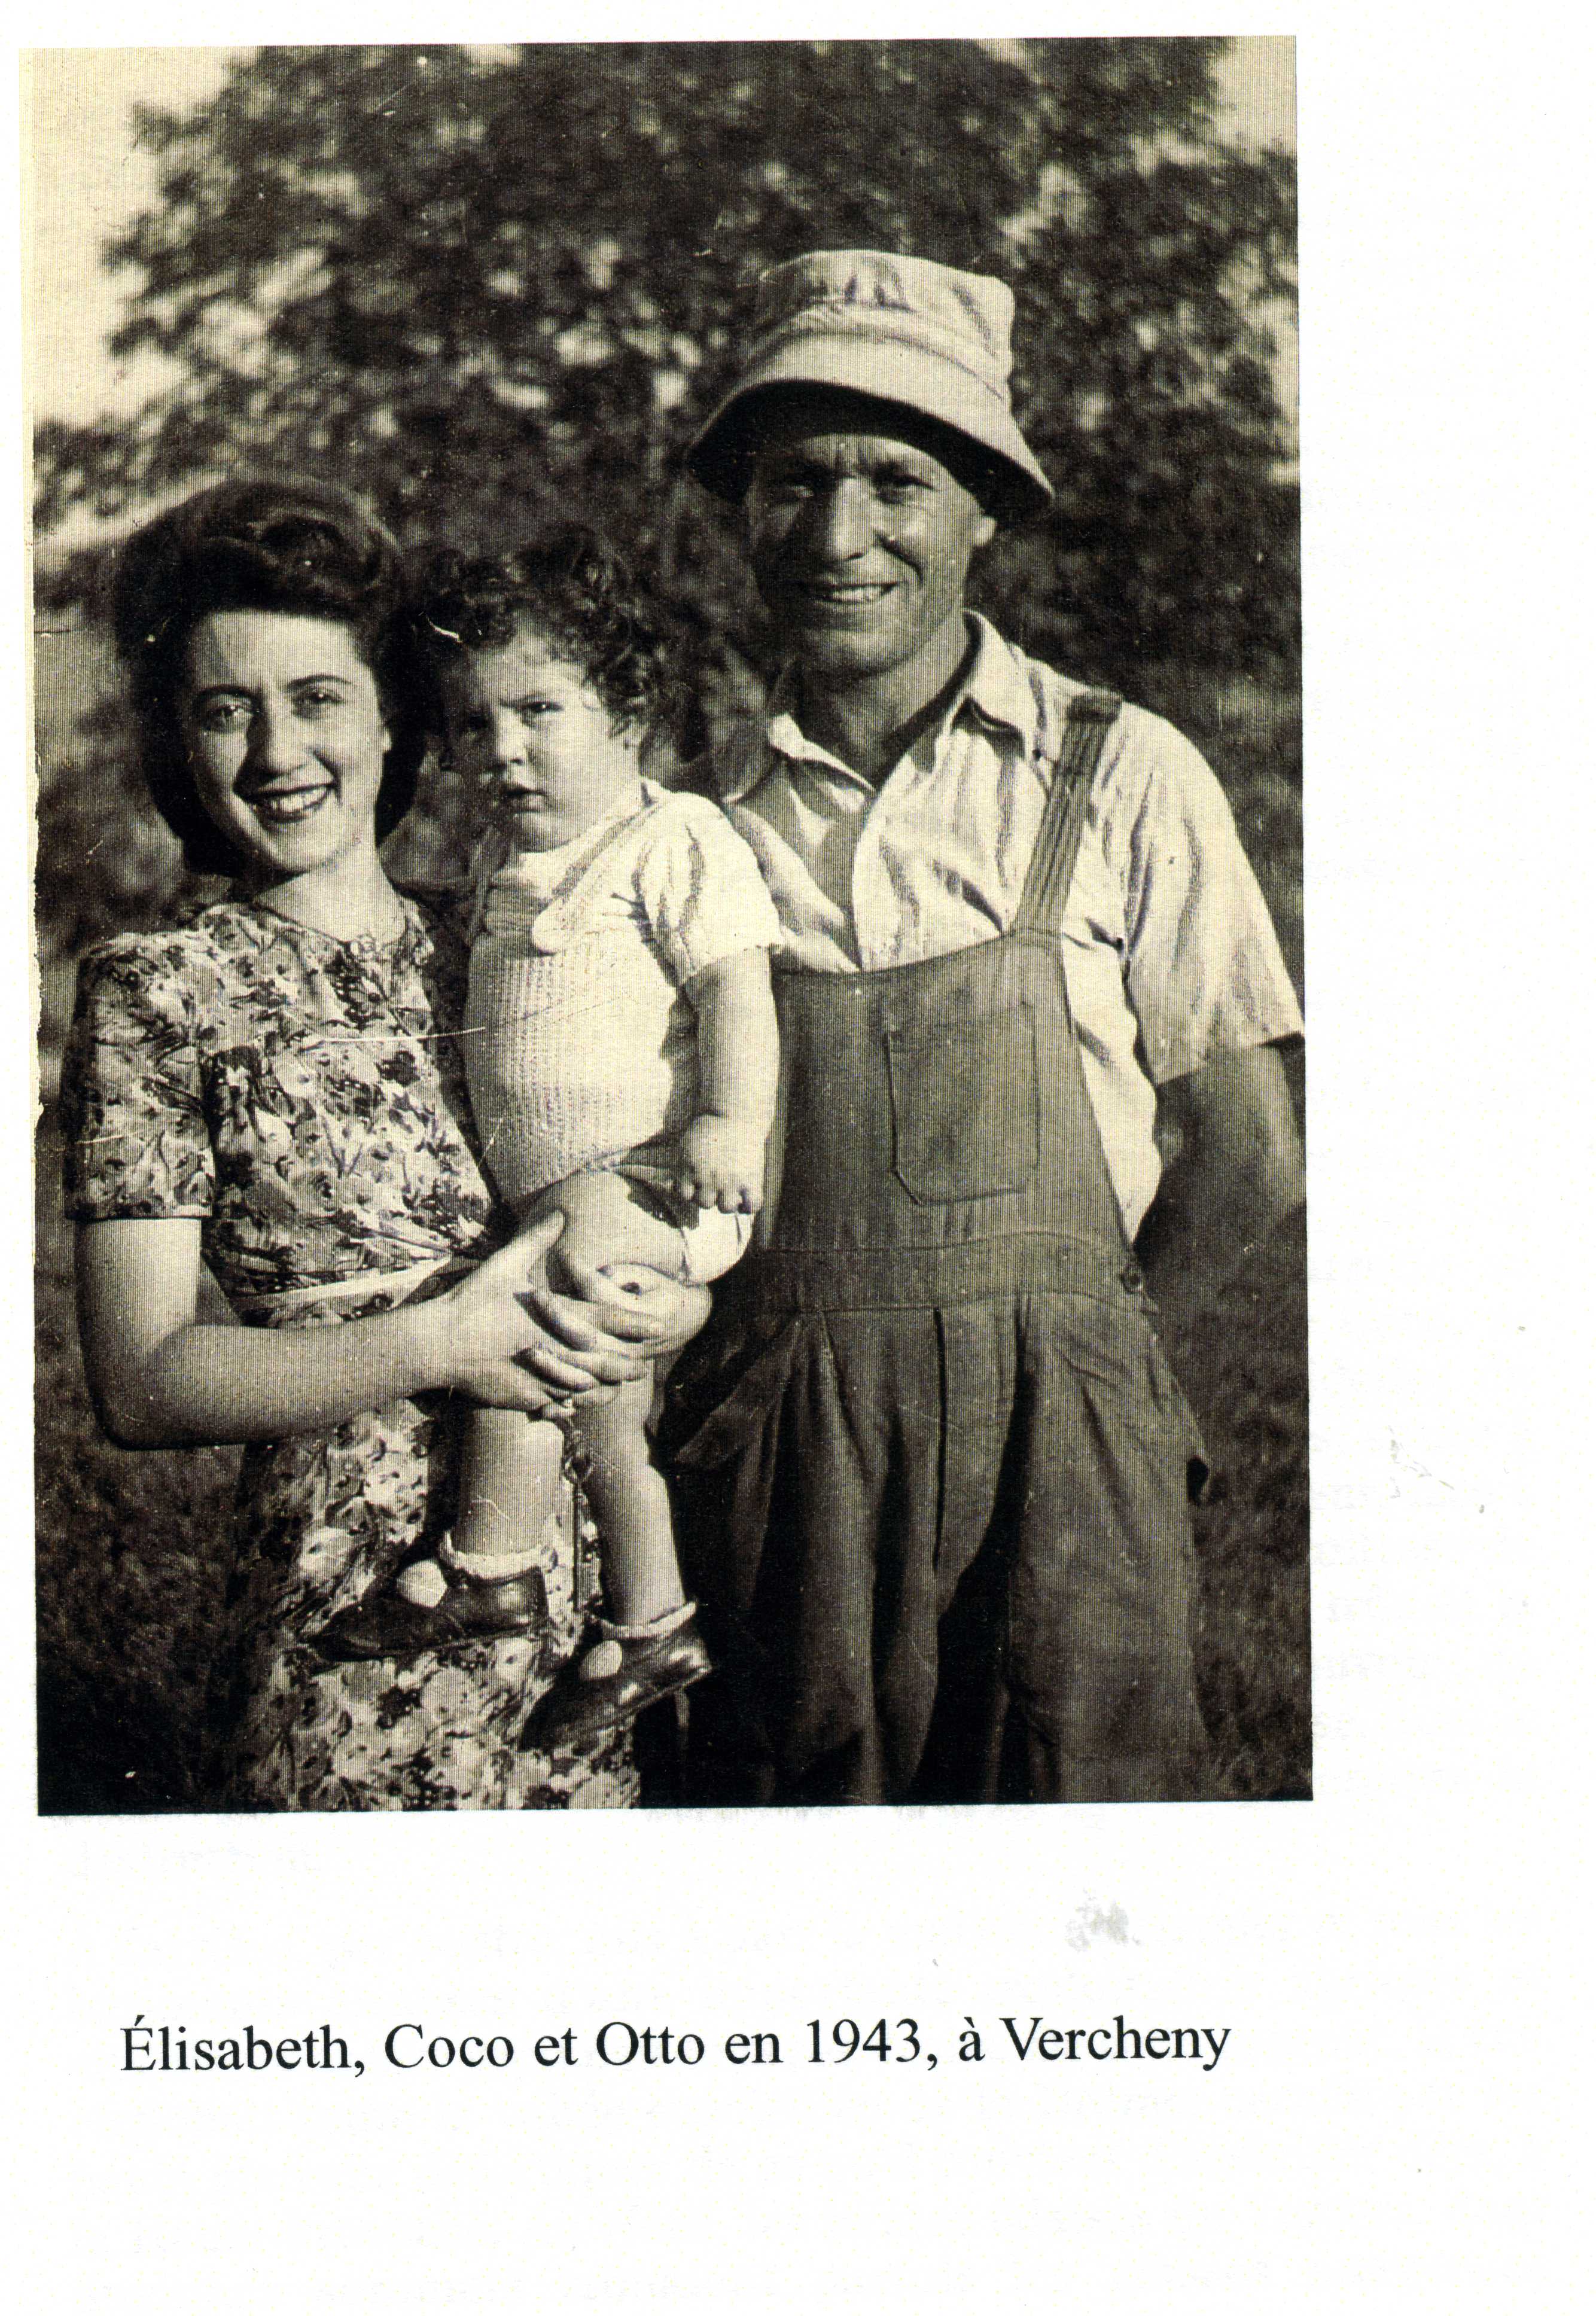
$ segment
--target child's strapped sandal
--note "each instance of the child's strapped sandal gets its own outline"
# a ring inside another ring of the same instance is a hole
[[[543,1571],[534,1566],[501,1578],[486,1579],[453,1568],[442,1595],[432,1605],[423,1605],[386,1586],[335,1614],[312,1638],[322,1655],[332,1661],[404,1661],[424,1653],[442,1653],[477,1643],[542,1631],[551,1620]]]
[[[522,1751],[584,1750],[608,1729],[626,1724],[654,1704],[704,1679],[714,1667],[696,1622],[696,1604],[689,1603],[646,1626],[621,1626],[600,1620],[595,1634],[561,1670],[552,1686],[531,1709],[518,1741]]]

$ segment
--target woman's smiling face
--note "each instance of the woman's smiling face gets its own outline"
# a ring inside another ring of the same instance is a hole
[[[242,610],[210,613],[192,631],[178,703],[180,729],[200,802],[211,822],[243,858],[245,879],[255,890],[308,876],[331,876],[376,858],[375,811],[390,739],[375,680],[351,631],[340,622],[285,612]]]

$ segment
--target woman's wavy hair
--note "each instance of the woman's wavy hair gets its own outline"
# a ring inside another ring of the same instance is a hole
[[[468,652],[500,649],[530,628],[584,674],[618,727],[640,726],[647,733],[672,729],[679,712],[682,689],[673,648],[625,562],[591,528],[571,522],[550,530],[501,556],[469,556],[454,549],[436,549],[417,566],[413,615],[416,656],[428,669],[434,685],[433,730],[444,735],[441,680],[450,663]]]
[[[202,875],[236,873],[238,857],[201,806],[180,729],[178,705],[189,644],[196,624],[213,612],[261,611],[327,620],[347,628],[375,680],[391,740],[376,804],[376,833],[380,842],[409,810],[427,744],[429,689],[415,664],[408,623],[404,563],[396,540],[343,489],[304,477],[265,474],[228,479],[192,495],[138,529],[120,550],[111,579],[111,613],[116,649],[127,673],[138,726],[143,774],[155,807],[182,842],[189,867]]]

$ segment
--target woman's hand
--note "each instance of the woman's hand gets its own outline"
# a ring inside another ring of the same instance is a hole
[[[566,1272],[579,1293],[575,1296],[561,1295],[541,1282],[526,1297],[528,1307],[548,1332],[565,1347],[566,1358],[580,1356],[594,1364],[629,1352],[632,1361],[655,1361],[674,1355],[700,1332],[709,1315],[712,1302],[708,1288],[660,1278],[656,1287],[622,1293],[601,1268],[567,1254],[564,1259]]]
[[[564,1218],[557,1212],[524,1232],[475,1269],[454,1288],[425,1305],[416,1315],[427,1324],[440,1383],[484,1404],[541,1412],[553,1402],[603,1398],[613,1386],[643,1376],[642,1358],[599,1330],[565,1330],[544,1320],[541,1304],[544,1292],[543,1259],[560,1234]]]

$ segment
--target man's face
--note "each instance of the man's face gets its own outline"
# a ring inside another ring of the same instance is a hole
[[[845,681],[936,670],[936,689],[963,652],[962,600],[970,556],[994,535],[995,522],[931,450],[898,433],[853,431],[870,423],[870,410],[841,410],[822,396],[795,395],[763,428],[752,460],[745,508],[750,554],[758,587],[786,646],[804,670]]]

